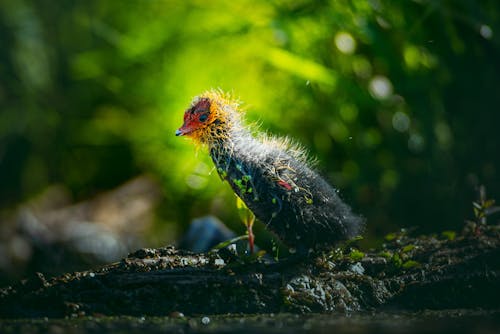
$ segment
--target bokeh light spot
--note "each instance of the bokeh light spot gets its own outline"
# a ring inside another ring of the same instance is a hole
[[[347,122],[351,122],[356,120],[358,115],[358,110],[356,105],[352,104],[342,104],[340,108],[339,112],[342,119]]]
[[[411,134],[408,140],[408,148],[412,151],[416,153],[420,152],[424,149],[425,145],[425,141],[422,135],[421,135],[417,133],[412,133],[414,134]]]
[[[408,131],[411,122],[409,116],[403,112],[399,111],[393,115],[392,122],[392,124],[394,129],[400,132],[404,132]]]
[[[486,25],[481,25],[479,31],[481,36],[486,39],[491,39],[493,35],[493,32],[490,26]]]
[[[363,133],[363,142],[364,146],[368,148],[372,148],[375,147],[381,143],[382,137],[380,133],[377,129],[373,128],[372,128],[370,129],[369,129]]]
[[[453,136],[450,127],[445,122],[441,121],[436,124],[435,127],[434,131],[438,142],[439,147],[444,150],[446,150],[450,148],[452,144],[453,138]]]
[[[399,174],[394,170],[391,169],[384,171],[380,179],[380,187],[386,190],[395,188],[398,185],[399,181]]]
[[[415,69],[419,67],[420,61],[419,62],[420,57],[420,53],[418,49],[414,46],[409,45],[411,46],[406,46],[404,50],[404,59],[406,64],[408,68],[413,69]]]
[[[336,46],[339,51],[345,54],[352,54],[355,52],[356,48],[356,42],[352,35],[346,32],[339,32],[334,36]]]
[[[372,78],[369,83],[369,89],[370,93],[374,98],[382,100],[382,99],[386,99],[392,95],[393,91],[393,86],[390,80],[386,77],[381,75],[377,75]]]
[[[345,125],[340,121],[335,121],[330,125],[329,129],[330,133],[332,136],[337,142],[341,142],[345,140],[349,135],[349,131]]]
[[[372,74],[372,67],[370,63],[365,57],[362,57],[358,56],[360,57],[355,57],[352,62],[352,68],[355,74],[360,77],[363,78],[369,78]]]

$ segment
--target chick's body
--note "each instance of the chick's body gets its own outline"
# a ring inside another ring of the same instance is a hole
[[[350,207],[341,200],[336,190],[314,171],[308,162],[305,153],[300,147],[290,144],[288,140],[272,138],[264,134],[254,136],[241,122],[241,114],[238,110],[238,104],[219,91],[210,91],[195,99],[191,107],[186,112],[183,126],[177,131],[177,135],[188,135],[208,147],[210,155],[221,178],[229,183],[234,191],[262,223],[279,237],[288,246],[301,250],[327,245],[332,245],[341,240],[352,238],[361,232],[363,221],[360,217],[352,213]]]

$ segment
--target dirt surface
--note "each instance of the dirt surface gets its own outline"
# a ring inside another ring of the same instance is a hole
[[[343,314],[392,309],[405,310],[483,309],[494,310],[500,308],[500,232],[499,226],[473,225],[456,235],[410,237],[404,232],[389,236],[386,244],[379,250],[364,253],[348,245],[306,257],[290,257],[276,262],[256,257],[252,258],[236,255],[226,249],[205,254],[195,254],[179,251],[171,247],[156,249],[142,249],[117,262],[95,270],[72,273],[48,279],[41,274],[0,290],[0,318],[42,318],[124,316],[168,316],[179,312],[187,316],[200,315],[274,313],[286,312],[299,314],[321,312]]]

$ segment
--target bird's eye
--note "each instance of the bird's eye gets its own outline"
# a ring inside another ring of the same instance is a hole
[[[208,116],[207,114],[203,114],[199,116],[199,121],[201,122],[205,122],[207,120]]]

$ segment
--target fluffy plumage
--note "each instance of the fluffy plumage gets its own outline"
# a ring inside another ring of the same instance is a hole
[[[176,135],[187,135],[196,142],[206,146],[221,178],[229,183],[235,193],[241,198],[260,221],[286,244],[299,250],[334,244],[341,240],[352,238],[361,232],[363,225],[363,219],[352,213],[351,208],[340,199],[338,192],[318,174],[307,160],[307,155],[303,149],[286,139],[275,138],[264,134],[255,135],[243,124],[238,102],[220,91],[208,91],[195,98],[185,113],[183,126],[177,130]]]

